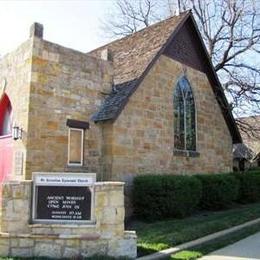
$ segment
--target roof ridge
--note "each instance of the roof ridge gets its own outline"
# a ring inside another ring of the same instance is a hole
[[[179,17],[184,16],[192,12],[190,11],[192,10],[182,11],[179,15],[173,15],[167,18],[150,25],[139,30],[135,32],[118,39],[116,39],[110,42],[96,48],[86,53],[87,54],[89,54],[97,51],[101,49],[102,49],[107,46],[123,40],[128,39],[135,36],[143,31],[159,25],[166,22],[166,21]]]

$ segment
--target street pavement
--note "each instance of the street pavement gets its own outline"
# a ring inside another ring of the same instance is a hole
[[[233,244],[216,251],[212,252],[212,253],[204,257],[200,258],[200,260],[260,260],[260,232],[257,233],[239,241]]]

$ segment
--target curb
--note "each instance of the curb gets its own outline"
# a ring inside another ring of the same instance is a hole
[[[157,253],[137,258],[137,260],[152,260],[164,258],[171,255],[171,254],[176,253],[185,249],[199,245],[212,240],[223,236],[234,232],[255,224],[260,223],[260,218],[257,218],[257,219],[249,221],[245,223],[217,232],[203,237],[195,240],[178,245],[158,252]]]

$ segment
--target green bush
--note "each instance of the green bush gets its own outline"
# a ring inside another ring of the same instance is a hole
[[[227,208],[236,200],[238,196],[239,186],[239,181],[235,177],[230,174],[212,174],[210,175],[197,175],[196,177],[201,181],[202,185],[202,196],[200,204],[200,209],[213,210],[218,210]]]
[[[239,180],[240,184],[239,193],[237,201],[241,203],[247,203],[260,201],[260,175],[259,173],[251,172],[246,172],[244,173],[235,173],[234,176]]]
[[[196,178],[192,176],[156,175],[147,175],[143,176],[139,176],[134,179],[133,196],[134,214],[140,218],[148,220],[153,220],[171,217],[183,217],[191,214],[195,209],[199,203],[202,189],[200,181]]]

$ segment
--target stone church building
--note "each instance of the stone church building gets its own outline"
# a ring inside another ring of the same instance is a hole
[[[218,78],[212,66],[191,12],[186,12],[153,25],[134,34],[112,42],[88,53],[84,53],[55,44],[43,39],[43,26],[36,23],[31,27],[30,38],[22,44],[13,52],[2,57],[0,63],[0,181],[11,179],[31,179],[32,172],[96,172],[98,180],[121,180],[130,185],[135,175],[152,173],[161,174],[180,174],[228,172],[232,170],[232,144],[241,142],[241,138]]]

